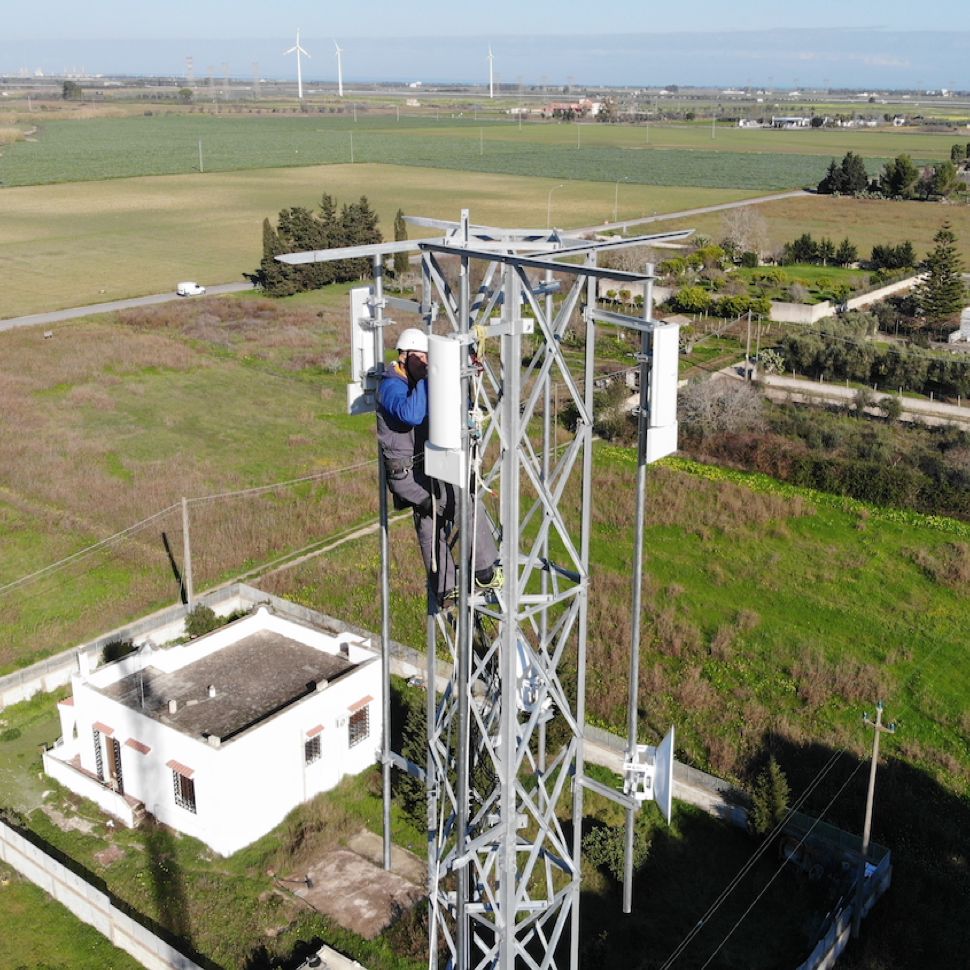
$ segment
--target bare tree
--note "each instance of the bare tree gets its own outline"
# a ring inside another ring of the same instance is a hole
[[[769,239],[767,223],[761,214],[751,206],[742,206],[726,211],[722,218],[722,229],[725,248],[737,253],[754,252],[761,256],[769,247]]]
[[[717,434],[760,430],[764,425],[762,396],[760,390],[749,383],[726,379],[713,379],[688,385],[680,391],[678,403],[679,418],[687,433],[695,435],[703,441]]]

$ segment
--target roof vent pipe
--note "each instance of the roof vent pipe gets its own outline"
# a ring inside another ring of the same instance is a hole
[[[169,714],[176,714],[178,707],[178,703],[176,699],[170,699],[168,703],[168,710]]]
[[[216,689],[215,685],[211,684],[207,687],[208,698],[214,698],[216,695]]]

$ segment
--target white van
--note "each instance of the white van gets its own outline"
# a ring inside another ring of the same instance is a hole
[[[176,289],[177,296],[191,296],[204,295],[206,291],[205,287],[196,282],[188,281],[178,283]]]

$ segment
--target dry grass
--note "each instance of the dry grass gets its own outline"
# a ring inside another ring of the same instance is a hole
[[[951,589],[966,592],[970,587],[970,545],[963,543],[949,543],[935,550],[917,549],[911,553],[912,560],[934,581]]]
[[[24,132],[20,129],[16,127],[2,125],[2,121],[0,121],[0,145],[5,145],[24,140]]]
[[[853,704],[868,703],[874,698],[885,696],[888,686],[885,677],[879,669],[851,659],[844,659],[834,662],[827,660],[816,647],[804,647],[791,669],[792,676],[796,680],[798,696],[811,709],[818,709],[836,697]]]
[[[868,256],[873,245],[910,239],[920,257],[932,247],[932,238],[944,220],[948,220],[952,225],[964,263],[970,262],[970,207],[946,204],[869,199],[835,198],[828,196],[808,196],[760,205],[757,211],[766,219],[771,250],[807,232],[817,239],[824,237],[840,240],[847,237],[858,247],[861,256]],[[723,216],[717,213],[693,218],[688,222],[664,223],[664,228],[695,228],[717,240],[724,236]],[[819,178],[825,172],[822,164]]]
[[[325,401],[319,380],[293,359],[336,354],[341,336],[332,313],[259,301],[201,301],[127,313],[119,324],[106,317],[58,327],[53,341],[44,341],[38,331],[18,330],[0,335],[0,408],[12,433],[0,435],[0,522],[4,523],[0,584],[15,580],[181,501],[319,472],[373,459],[373,439],[344,417],[342,393]],[[179,589],[163,543],[166,536],[177,563],[182,559],[181,517],[177,509],[120,544],[3,598],[0,668],[70,644],[176,598]],[[376,516],[376,463],[360,471],[276,491],[191,505],[194,582],[199,589]],[[52,593],[59,605],[44,610],[43,599]]]
[[[463,206],[470,207],[474,220],[496,225],[545,225],[548,180],[527,177],[447,172],[403,167],[363,164],[196,175],[162,176],[4,189],[4,217],[0,226],[0,258],[6,266],[2,316],[12,316],[172,290],[177,280],[196,279],[206,284],[238,280],[257,265],[261,254],[261,223],[289,205],[316,206],[324,189],[343,201],[365,194],[381,217],[385,238],[391,238],[394,214],[400,206],[407,212],[454,220]],[[569,182],[555,197],[557,223],[565,225],[599,224],[612,212],[612,188],[599,183]],[[726,190],[664,188],[630,185],[626,190],[631,212],[670,211],[742,197],[745,193]]]

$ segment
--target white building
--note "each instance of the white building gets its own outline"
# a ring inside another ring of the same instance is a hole
[[[63,739],[43,757],[46,772],[130,825],[146,810],[165,824],[200,839],[220,854],[231,855],[277,825],[293,807],[336,785],[344,775],[359,773],[375,761],[382,740],[380,659],[361,638],[349,633],[331,635],[263,608],[189,643],[163,648],[147,646],[91,672],[86,665],[72,678],[73,696],[59,704]]]

